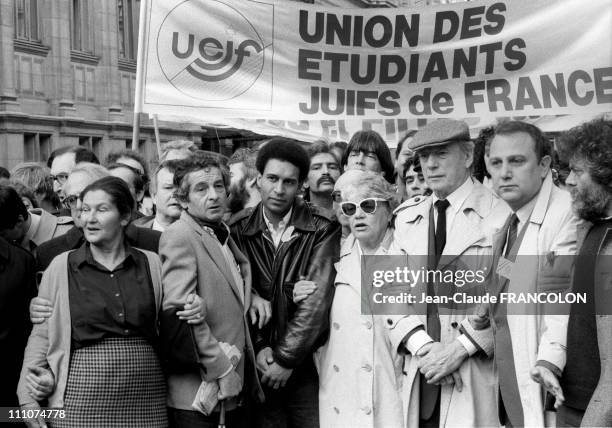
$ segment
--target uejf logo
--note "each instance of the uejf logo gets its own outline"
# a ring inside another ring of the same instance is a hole
[[[165,76],[174,87],[186,95],[199,100],[214,101],[230,100],[238,97],[252,87],[262,73],[264,67],[265,49],[264,42],[251,22],[234,7],[217,0],[200,1],[196,0],[187,0],[178,5],[167,14],[160,28],[157,39],[157,48],[158,60]]]

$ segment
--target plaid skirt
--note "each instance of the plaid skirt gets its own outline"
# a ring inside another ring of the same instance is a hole
[[[66,427],[73,428],[131,428],[135,427],[164,428],[168,427],[166,408],[166,384],[157,355],[152,347],[145,339],[136,337],[118,338],[112,337],[93,345],[72,351],[64,400],[66,419],[56,419],[48,425],[54,428]]]

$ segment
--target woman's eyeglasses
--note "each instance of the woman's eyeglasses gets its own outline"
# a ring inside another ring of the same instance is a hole
[[[366,198],[358,203],[347,201],[340,204],[341,209],[344,215],[349,216],[349,217],[355,215],[358,205],[364,213],[369,214],[374,214],[376,211],[378,206],[378,202],[387,202],[387,199],[377,198]]]

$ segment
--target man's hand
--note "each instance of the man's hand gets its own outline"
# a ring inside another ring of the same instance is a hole
[[[565,399],[563,392],[558,379],[550,369],[542,366],[536,366],[531,369],[530,373],[532,380],[538,383],[547,391],[555,397],[555,409],[558,409],[563,403]]]
[[[251,304],[249,310],[249,314],[253,325],[257,324],[259,329],[263,328],[270,320],[272,315],[272,311],[271,304],[268,300],[264,299],[257,294],[253,294],[251,300]]]
[[[242,380],[236,371],[233,368],[228,374],[217,380],[219,386],[219,390],[218,397],[221,400],[237,396],[239,395],[242,389]]]
[[[24,422],[28,428],[47,428],[47,425],[42,417],[35,418],[25,419]],[[26,415],[28,410],[40,410],[40,406],[37,402],[25,404],[21,406],[21,410],[25,411]]]
[[[50,301],[44,298],[40,297],[34,297],[30,303],[30,319],[33,324],[38,324],[42,323],[51,316],[52,312],[52,305]]]
[[[418,363],[419,370],[425,377],[428,383],[433,384],[439,383],[447,376],[452,375],[457,389],[460,393],[463,385],[460,375],[457,371],[464,361],[469,356],[467,351],[459,341],[456,340],[445,346],[438,342],[434,343],[429,351]]]
[[[195,293],[187,295],[187,300],[182,311],[178,311],[176,314],[180,320],[185,320],[189,324],[201,324],[204,320],[204,305],[203,301],[200,296]]]
[[[268,370],[270,363],[271,365],[274,361],[272,353],[272,350],[269,346],[259,351],[256,357],[256,364],[258,371],[259,369],[263,375]]]
[[[284,387],[287,381],[292,373],[292,369],[285,368],[281,366],[278,363],[274,362],[268,366],[268,370],[264,374],[261,380],[263,384],[265,384],[274,389],[279,389],[280,387]]]
[[[53,391],[55,384],[54,377],[51,371],[40,367],[28,367],[29,374],[26,375],[27,387],[31,397],[37,401],[40,401],[50,396]]]
[[[306,299],[317,287],[316,283],[312,281],[300,280],[294,284],[293,293],[293,301],[297,304],[302,301]]]
[[[434,342],[431,342],[427,343],[417,350],[416,354],[414,354],[418,357],[422,357],[428,354],[431,349]]]

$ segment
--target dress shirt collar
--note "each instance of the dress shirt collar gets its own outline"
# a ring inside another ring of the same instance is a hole
[[[537,202],[538,194],[536,194],[529,202],[520,208],[515,212],[519,220],[519,224],[522,226],[526,224],[530,217]]]
[[[292,207],[278,224],[276,228],[274,226],[267,217],[265,211],[262,204],[263,215],[264,221],[270,233],[273,242],[275,247],[278,247],[280,244],[282,236],[288,225],[292,214],[293,209]]]
[[[449,203],[452,210],[456,213],[460,210],[465,201],[471,193],[474,187],[473,179],[469,176],[462,185],[446,197],[446,199]],[[440,199],[433,192],[433,205]]]
[[[287,212],[281,221],[278,222],[278,227],[279,229],[287,227],[287,224],[289,224],[289,220],[291,217],[292,212],[293,214],[293,207],[291,207]],[[266,209],[265,209],[262,204],[261,209],[263,210],[264,220],[266,223],[266,225],[270,231],[274,230],[274,226],[270,220],[268,220],[268,216],[266,216]]]
[[[165,227],[157,221],[157,218],[154,218],[153,221],[152,226],[152,230],[163,232],[165,231]]]
[[[73,255],[71,258],[73,264],[73,268],[79,268],[85,263],[94,266],[100,266],[99,262],[96,262],[92,255],[89,242],[84,242],[79,248],[75,250]],[[126,242],[124,243],[125,249],[125,259],[117,267],[125,265],[126,263],[135,262],[135,251],[137,251]]]

